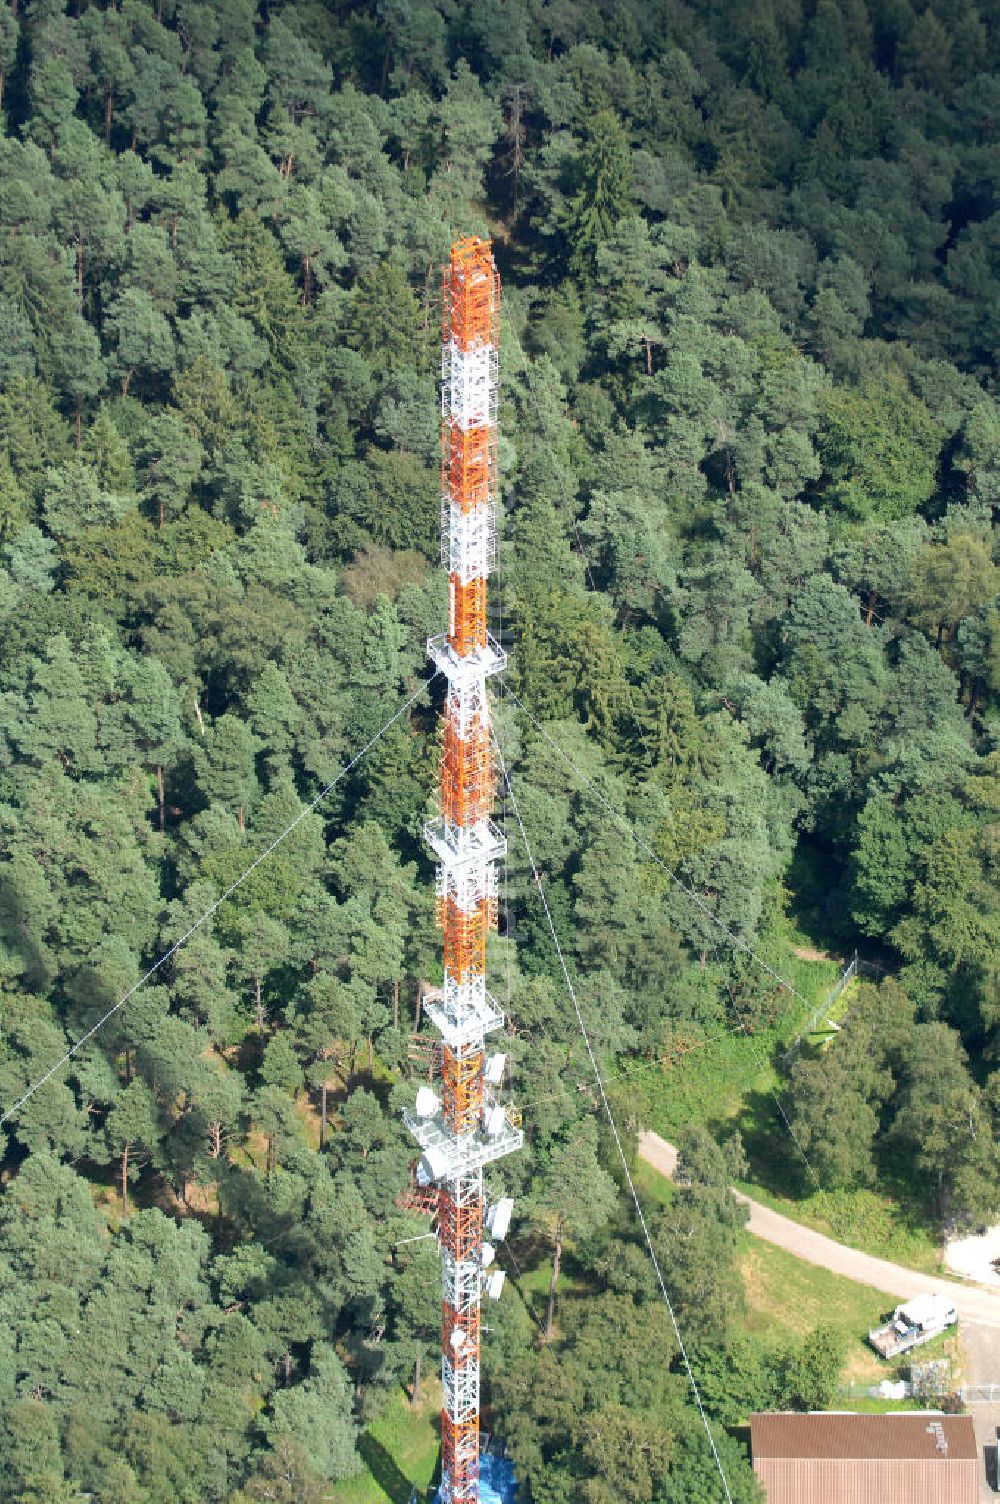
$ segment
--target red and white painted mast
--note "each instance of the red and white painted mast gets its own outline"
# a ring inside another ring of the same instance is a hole
[[[503,1025],[502,1011],[486,989],[486,934],[497,918],[497,864],[507,844],[492,820],[495,783],[491,750],[487,679],[505,666],[505,654],[487,631],[487,583],[496,552],[499,281],[489,241],[470,236],[454,243],[444,277],[442,372],[442,553],[449,580],[449,630],[428,642],[429,657],[447,680],[439,813],[424,829],[437,860],[436,887],[439,921],[444,931],[444,987],[439,999],[425,1003],[425,1011],[443,1040],[440,1096],[425,1086],[406,1122],[422,1149],[417,1179],[439,1187],[439,1231],[442,1259],[442,1504],[476,1504],[479,1496],[480,1308],[483,1290],[498,1296],[504,1275],[489,1272],[495,1251],[483,1231],[500,1240],[506,1231],[513,1203],[500,1199],[484,1217],[483,1166],[522,1146],[519,1115],[499,1098],[506,1057],[486,1054],[486,1035]]]

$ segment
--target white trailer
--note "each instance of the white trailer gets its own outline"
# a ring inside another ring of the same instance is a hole
[[[950,1299],[939,1291],[918,1296],[909,1302],[897,1306],[890,1321],[878,1329],[870,1330],[868,1335],[870,1343],[883,1358],[892,1358],[930,1340],[957,1322],[957,1311]]]

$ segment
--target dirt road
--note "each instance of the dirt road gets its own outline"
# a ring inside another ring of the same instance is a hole
[[[903,1300],[925,1292],[940,1291],[954,1302],[961,1321],[1000,1331],[1000,1292],[968,1285],[916,1272],[843,1245],[735,1191],[736,1197],[750,1207],[749,1230],[755,1235],[809,1262]],[[671,1178],[676,1168],[676,1148],[654,1133],[645,1130],[639,1137],[639,1156],[654,1168]],[[998,1340],[998,1369],[1000,1365],[1000,1344]]]

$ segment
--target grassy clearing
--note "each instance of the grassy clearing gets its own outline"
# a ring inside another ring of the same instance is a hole
[[[637,1075],[631,1087],[639,1101],[641,1121],[668,1139],[680,1126],[702,1122],[713,1132],[725,1134],[737,1125],[747,1138],[747,1116],[761,1119],[759,1128],[769,1138],[775,1126],[788,1139],[773,1102],[783,1083],[776,1065],[810,1012],[832,988],[839,974],[839,963],[828,959],[809,960],[795,954],[807,939],[787,920],[782,938],[782,954],[777,968],[802,998],[791,998],[785,1011],[772,1027],[750,1034],[737,1031],[714,1038],[666,1068]]]
[[[845,1361],[841,1376],[844,1383],[874,1383],[893,1374],[891,1366],[882,1362],[866,1343],[868,1330],[878,1325],[893,1302],[878,1291],[822,1269],[748,1234],[742,1268],[749,1311],[743,1322],[747,1331],[764,1337],[785,1334],[802,1336],[819,1325],[827,1325],[842,1335],[845,1345]]]
[[[546,1317],[551,1271],[551,1250],[539,1244],[533,1247],[521,1248],[518,1255],[519,1269],[515,1269],[507,1262],[508,1285],[522,1302],[537,1332],[543,1332]],[[594,1292],[593,1276],[571,1248],[566,1247],[557,1287],[554,1329],[558,1332],[562,1315],[576,1303],[590,1298]]]
[[[301,1091],[295,1101],[294,1111],[302,1126],[302,1130],[307,1143],[312,1150],[318,1152],[320,1141],[321,1115],[318,1105],[313,1102],[308,1092]],[[328,1113],[328,1129],[329,1127],[329,1111]]]
[[[777,1030],[752,1036],[725,1036],[633,1084],[639,1121],[671,1141],[686,1124],[702,1123],[720,1140],[739,1130],[748,1158],[748,1174],[740,1189],[785,1215],[850,1246],[919,1271],[940,1274],[940,1247],[935,1238],[933,1212],[912,1182],[903,1177],[889,1188],[815,1191],[805,1163],[783,1116],[784,1084],[774,1062],[786,1041]],[[658,1199],[651,1179],[643,1181],[649,1199]]]
[[[840,960],[831,958],[808,959],[795,953],[800,948],[801,932],[791,927],[784,938],[785,952],[775,967],[809,1005],[809,1009],[798,999],[791,999],[782,1032],[789,1041],[793,1038],[801,1018],[823,1001],[838,981],[842,969]],[[794,1018],[794,1027],[788,1028],[786,1022]]]
[[[840,1333],[845,1345],[845,1360],[840,1377],[843,1384],[872,1385],[883,1379],[901,1376],[908,1370],[912,1355],[919,1361],[947,1358],[956,1377],[961,1372],[961,1357],[957,1334],[952,1330],[893,1362],[882,1361],[867,1344],[867,1333],[887,1318],[894,1304],[891,1296],[819,1268],[747,1233],[742,1265],[748,1312],[742,1323],[746,1331],[763,1337],[781,1334],[802,1336],[822,1323]],[[844,1407],[879,1412],[903,1408],[926,1408],[920,1403],[860,1399],[852,1396]]]
[[[768,1033],[755,1036],[729,1035],[715,1039],[668,1067],[636,1079],[632,1088],[638,1101],[638,1112],[641,1122],[668,1139],[681,1127],[694,1123],[705,1123],[713,1132],[724,1130],[740,1112],[745,1097],[757,1083],[774,1074],[769,1057],[774,1044]]]
[[[366,1470],[333,1486],[327,1497],[334,1504],[407,1504],[414,1486],[422,1493],[429,1489],[436,1476],[440,1443],[439,1425],[440,1383],[434,1378],[426,1382],[420,1405],[414,1411],[401,1391],[394,1396],[383,1416],[364,1433],[359,1443],[359,1450],[366,1464]]]
[[[800,995],[775,1025],[754,1035],[728,1034],[683,1057],[670,1067],[635,1078],[634,1086],[640,1121],[670,1140],[685,1124],[702,1123],[719,1138],[740,1131],[750,1167],[743,1190],[791,1218],[861,1250],[923,1272],[940,1273],[940,1249],[935,1239],[933,1211],[903,1167],[893,1178],[884,1177],[879,1190],[817,1191],[785,1118],[785,1081],[779,1069],[781,1058],[816,1004],[826,997],[840,974],[840,961],[815,957],[807,935],[788,917],[781,926],[782,955],[776,966]],[[831,1006],[829,1018],[839,1022],[855,1002],[856,982],[852,982]],[[825,1027],[803,1041],[805,1051],[818,1051],[831,1035]]]
[[[516,1289],[529,1314],[537,1324],[541,1324],[545,1317],[551,1271],[551,1265],[546,1260],[533,1263],[529,1268],[522,1262],[520,1271],[516,1278]],[[567,1254],[557,1287],[557,1299],[559,1306],[575,1296],[575,1283]]]
[[[674,1194],[674,1188],[671,1182],[643,1160],[638,1160],[632,1168],[632,1178],[644,1211],[658,1211],[671,1204]]]

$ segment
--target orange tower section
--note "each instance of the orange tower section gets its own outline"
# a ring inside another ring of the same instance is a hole
[[[507,845],[492,820],[494,789],[487,679],[505,666],[505,654],[487,631],[487,581],[494,562],[496,536],[499,283],[489,241],[470,236],[454,243],[443,280],[442,366],[442,558],[449,582],[448,630],[428,643],[429,656],[446,678],[439,813],[424,829],[437,861],[436,888],[444,951],[444,986],[439,1000],[425,1004],[425,1012],[441,1035],[440,1094],[422,1087],[406,1122],[422,1149],[417,1180],[439,1188],[439,1232],[442,1260],[442,1504],[476,1504],[479,1494],[480,1310],[482,1294],[499,1295],[504,1275],[490,1269],[495,1251],[484,1235],[503,1237],[513,1204],[504,1198],[484,1208],[483,1167],[522,1145],[519,1117],[501,1098],[505,1056],[486,1053],[485,1036],[502,1025],[503,1015],[486,988],[486,937],[497,915],[497,864]]]

